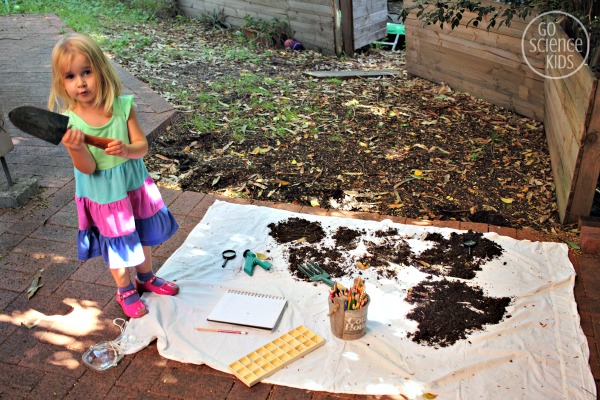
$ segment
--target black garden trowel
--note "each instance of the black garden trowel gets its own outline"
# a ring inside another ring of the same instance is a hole
[[[63,115],[39,108],[31,106],[22,106],[16,108],[9,112],[9,118],[14,125],[21,130],[38,138],[55,145],[60,144],[63,136],[67,130],[69,118]],[[113,141],[112,139],[101,138],[85,134],[85,143],[105,150],[109,143]]]

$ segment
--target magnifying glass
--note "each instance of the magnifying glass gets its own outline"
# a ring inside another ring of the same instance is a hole
[[[223,265],[222,263],[222,268],[226,268],[225,267],[228,261],[235,258],[236,256],[236,252],[233,250],[225,250],[224,252],[223,250],[222,256],[224,260]]]

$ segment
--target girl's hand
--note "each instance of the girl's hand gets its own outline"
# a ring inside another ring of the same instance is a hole
[[[127,158],[129,154],[127,144],[120,140],[115,140],[111,142],[110,142],[105,150],[105,154]]]
[[[93,174],[96,168],[96,164],[84,140],[84,133],[74,128],[70,128],[66,132],[62,139],[62,142],[72,159],[74,167],[86,174]]]
[[[62,139],[63,145],[70,151],[83,151],[86,147],[84,140],[84,135],[79,129],[69,128],[66,132]]]

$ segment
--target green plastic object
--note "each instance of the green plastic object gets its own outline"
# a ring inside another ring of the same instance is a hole
[[[388,34],[405,35],[405,25],[403,24],[391,23],[387,23],[387,32]]]
[[[266,261],[260,260],[256,254],[248,249],[244,251],[243,256],[245,257],[244,270],[248,275],[252,276],[254,271],[254,266],[257,265],[268,271],[272,266],[272,264]]]

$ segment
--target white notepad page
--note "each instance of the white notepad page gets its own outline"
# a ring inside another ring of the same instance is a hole
[[[288,301],[283,297],[272,295],[235,290],[228,290],[222,297],[207,318],[210,321],[234,324],[265,329],[273,329],[277,324],[282,315]]]

